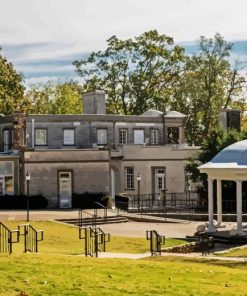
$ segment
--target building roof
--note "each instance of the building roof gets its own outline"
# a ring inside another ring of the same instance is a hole
[[[163,112],[157,110],[151,109],[150,109],[146,111],[140,116],[155,116],[153,117],[159,116],[163,114]]]
[[[187,117],[186,115],[177,111],[168,111],[165,115],[166,118],[183,118]]]
[[[170,111],[164,112],[166,113],[157,110],[151,109],[150,109],[146,111],[140,116],[156,117],[165,114],[166,119],[167,118],[185,118],[186,116],[186,115],[177,111]]]
[[[199,169],[203,169],[222,168],[232,169],[241,168],[247,168],[247,140],[243,140],[233,144],[227,147],[221,151],[209,162],[199,167]]]

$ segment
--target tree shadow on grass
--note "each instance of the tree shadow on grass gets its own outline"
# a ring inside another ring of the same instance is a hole
[[[209,259],[208,260],[206,256],[203,258],[192,258],[176,257],[176,255],[167,257],[163,256],[155,256],[141,259],[139,260],[144,260],[160,262],[180,262],[188,263],[188,262],[197,264],[197,263],[201,264],[205,264],[215,266],[219,266],[231,268],[237,268],[245,270],[247,270],[247,266],[246,262],[242,262],[231,260],[225,260]]]

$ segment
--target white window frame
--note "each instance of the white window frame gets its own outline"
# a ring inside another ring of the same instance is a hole
[[[128,142],[128,129],[122,129],[124,128],[120,129],[119,130],[119,144],[122,145],[127,144]]]
[[[135,186],[134,177],[134,167],[125,167],[125,189],[128,190],[134,190],[134,184]]]
[[[150,141],[151,145],[157,145],[158,143],[159,133],[158,129],[151,129],[150,134]]]
[[[73,129],[63,129],[63,145],[69,146],[70,145],[75,145],[75,130]]]
[[[145,142],[145,136],[144,129],[134,129],[134,144],[144,144]]]
[[[105,128],[98,128],[97,131],[97,144],[100,145],[106,145],[107,143],[107,129]]]
[[[9,151],[10,147],[10,133],[9,129],[5,129],[7,130],[3,130],[4,147],[4,151]]]
[[[38,146],[46,146],[47,144],[47,129],[43,129],[40,128],[36,129],[35,130],[35,145]],[[44,133],[45,135],[45,141],[42,140],[44,139],[40,139],[39,136],[40,136],[39,133]]]
[[[6,181],[6,177],[12,177],[13,187],[13,192],[8,192],[7,194],[10,195],[14,195],[15,193],[15,185],[14,168],[14,162],[12,161],[6,161],[7,163],[11,163],[11,172],[4,173],[0,172],[0,178],[2,183],[4,187],[3,190],[3,194],[6,195]]]

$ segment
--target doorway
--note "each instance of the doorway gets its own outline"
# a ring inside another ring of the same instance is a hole
[[[155,168],[154,171],[154,189],[155,199],[161,199],[161,194],[162,190],[165,190],[165,168]]]
[[[59,172],[59,207],[62,208],[71,208],[72,206],[72,173],[70,172]]]

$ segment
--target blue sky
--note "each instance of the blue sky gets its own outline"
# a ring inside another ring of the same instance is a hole
[[[73,71],[72,61],[82,57],[88,52],[103,49],[106,45],[105,40],[115,34],[120,38],[128,38],[136,36],[147,30],[156,29],[161,33],[172,36],[176,42],[193,41],[204,35],[211,38],[218,31],[228,40],[247,40],[247,20],[246,16],[247,6],[247,0],[187,0],[103,0],[7,0],[1,0],[0,19],[0,45],[3,49],[3,53],[11,61],[19,71],[23,72],[27,84],[42,82],[51,79],[69,80],[76,77]],[[236,55],[247,53],[247,42],[236,43],[235,50]]]

